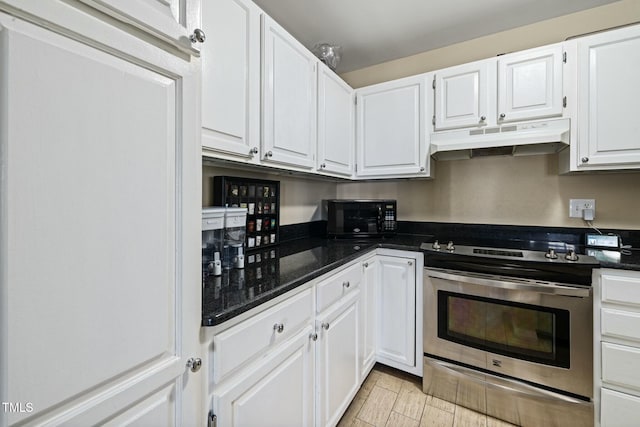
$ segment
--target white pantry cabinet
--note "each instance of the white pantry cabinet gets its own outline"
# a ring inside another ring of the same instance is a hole
[[[435,131],[459,128],[495,126],[505,123],[524,121],[563,116],[563,52],[561,43],[547,46],[501,56],[436,71],[433,83],[435,106],[433,121]]]
[[[595,343],[594,347],[595,385],[596,405],[599,401],[599,410],[595,410],[596,418],[596,425],[607,426],[640,425],[640,374],[637,368],[640,364],[640,272],[620,270],[602,269],[594,272],[594,284],[597,297],[594,316],[594,331]]]
[[[203,425],[206,419],[201,392],[203,372],[190,372],[187,360],[200,358],[201,291],[194,283],[199,283],[199,231],[201,180],[199,125],[199,60],[163,50],[102,18],[69,6],[68,2],[44,2],[21,2],[34,15],[17,12],[14,3],[0,2],[0,91],[3,102],[0,106],[0,239],[0,314],[0,362],[2,366],[0,400],[29,410],[9,410],[0,417],[0,425]],[[29,21],[7,14],[17,13]]]
[[[317,149],[318,153],[317,160],[317,171],[336,174],[346,177],[352,176],[354,171],[355,135],[354,125],[355,107],[354,90],[323,63],[318,63],[318,90]]]
[[[380,255],[378,259],[378,277],[376,285],[376,328],[377,332],[376,343],[376,350],[377,360],[382,363],[405,371],[421,375],[422,360],[416,355],[422,353],[422,346],[417,344],[417,319],[422,317],[417,315],[417,306],[421,304],[417,297],[416,275],[423,272],[417,269],[417,255],[403,256],[396,256]]]
[[[576,80],[578,97],[577,128],[572,127],[572,132],[575,136],[569,150],[565,150],[562,167],[567,171],[633,169],[640,168],[640,123],[637,118],[640,113],[640,82],[637,76],[637,71],[640,67],[640,24],[576,39],[578,59]]]
[[[237,160],[249,163],[260,163],[260,94],[261,62],[260,10],[251,0],[216,0],[202,2],[202,25],[208,36],[207,41],[202,46],[202,146],[204,155],[230,160]]]
[[[426,86],[429,75],[419,75],[361,88],[356,91],[357,103],[357,132],[356,140],[357,158],[356,177],[363,178],[405,177],[430,177],[429,146],[425,129],[425,119],[428,114],[428,103],[426,97]]]
[[[263,120],[262,125],[262,161],[266,164],[285,165],[302,170],[312,170],[315,166],[316,136],[317,63],[318,59],[265,13],[262,17],[263,68],[262,95]]]

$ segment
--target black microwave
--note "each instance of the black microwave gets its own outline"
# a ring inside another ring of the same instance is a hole
[[[327,211],[327,233],[328,237],[377,237],[394,235],[397,230],[397,204],[396,200],[354,200],[334,199],[332,200],[325,200]]]

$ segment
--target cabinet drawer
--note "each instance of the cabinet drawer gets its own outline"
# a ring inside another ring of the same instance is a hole
[[[359,286],[362,275],[362,268],[360,262],[341,272],[328,278],[317,285],[317,311],[321,312],[342,297]]]
[[[600,425],[603,427],[635,426],[640,425],[640,398],[626,394],[602,388],[601,393],[601,414]]]
[[[640,371],[637,366],[640,366],[640,348],[602,342],[601,344],[602,354],[602,379],[603,383],[615,384],[624,387],[634,389],[640,396]]]
[[[603,308],[601,311],[601,331],[603,336],[618,337],[632,340],[640,342],[640,313],[617,310],[615,309]]]
[[[640,307],[640,274],[633,272],[625,272],[624,275],[602,274],[602,301],[606,303],[615,303],[627,305],[634,305]]]
[[[312,290],[308,289],[255,316],[233,327],[214,336],[213,341],[213,371],[212,375],[214,383],[218,383],[225,376],[253,358],[272,348],[310,323],[313,312]]]

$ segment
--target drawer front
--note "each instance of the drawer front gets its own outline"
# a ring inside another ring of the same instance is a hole
[[[601,309],[601,332],[603,336],[616,337],[632,340],[640,343],[640,313],[631,312],[606,308]]]
[[[602,301],[608,303],[613,303],[636,306],[640,309],[640,274],[630,271],[620,275],[606,273],[602,275]]]
[[[213,370],[212,377],[216,383],[245,363],[269,350],[310,323],[313,312],[312,290],[308,289],[296,295],[263,312],[258,314],[235,326],[214,336],[213,341]]]
[[[601,343],[602,355],[602,379],[603,383],[615,384],[626,388],[635,389],[640,396],[640,369],[637,368],[640,366],[640,348],[638,348],[603,342]]]
[[[321,312],[335,302],[359,286],[362,278],[362,268],[360,262],[341,272],[328,278],[317,285],[317,311]]]
[[[601,418],[600,423],[602,427],[640,426],[640,398],[626,394],[602,388],[601,393]]]

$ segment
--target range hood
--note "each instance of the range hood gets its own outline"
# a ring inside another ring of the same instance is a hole
[[[438,132],[431,134],[431,156],[437,160],[450,160],[469,159],[475,157],[494,155],[512,155],[516,156],[525,155],[548,154],[558,152],[567,147],[570,142],[570,119],[557,119],[552,120],[514,124],[509,124],[479,129]]]

